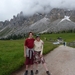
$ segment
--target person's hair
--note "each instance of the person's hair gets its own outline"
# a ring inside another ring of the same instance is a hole
[[[37,38],[39,37],[40,39],[40,35],[36,35],[36,39]]]
[[[33,36],[33,32],[31,32],[29,32],[28,35],[31,35],[29,34],[32,33]]]

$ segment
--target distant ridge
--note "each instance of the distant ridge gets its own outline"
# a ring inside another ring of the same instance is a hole
[[[1,21],[0,24],[0,38],[4,37],[8,37],[10,35],[14,35],[15,34],[16,35],[21,34],[25,34],[29,32],[29,31],[33,31],[35,33],[44,33],[49,32],[49,33],[53,32],[57,33],[56,32],[64,31],[73,30],[75,31],[75,10],[68,10],[70,11],[63,9],[53,8],[55,9],[53,9],[48,13],[35,13],[34,15],[30,16],[25,16],[24,17],[23,12],[19,13],[17,16],[13,16],[13,17],[14,18],[9,21],[7,20],[4,22]]]

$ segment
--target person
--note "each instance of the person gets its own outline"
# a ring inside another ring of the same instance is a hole
[[[65,45],[63,46],[66,46],[66,42],[62,43]]]
[[[35,40],[34,43],[34,62],[36,66],[36,69],[35,74],[38,74],[38,68],[37,70],[38,64],[42,63],[46,71],[47,75],[50,75],[49,71],[46,65],[45,59],[43,57],[43,46],[44,42],[41,40],[39,35],[37,35]]]
[[[24,75],[28,75],[28,67],[30,67],[31,71],[31,75],[34,75],[33,70],[34,57],[33,59],[34,50],[33,47],[34,49],[34,41],[35,39],[33,37],[33,33],[31,32],[29,32],[29,37],[25,40],[24,47],[24,56],[26,59],[25,63],[26,67],[26,70]]]

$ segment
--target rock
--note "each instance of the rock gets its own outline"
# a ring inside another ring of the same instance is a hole
[[[0,35],[0,37],[8,36],[12,34],[14,34],[18,35],[19,34],[24,33],[24,34],[29,32],[30,31],[42,33],[47,32],[57,32],[63,30],[61,31],[65,30],[65,26],[67,30],[75,30],[74,28],[75,28],[74,26],[75,24],[74,25],[75,19],[75,10],[71,10],[61,9],[55,8],[53,9],[48,13],[35,13],[34,15],[30,16],[24,16],[23,12],[20,12],[17,16],[13,16],[13,19],[9,20],[11,21],[6,20],[5,22],[0,22],[0,32],[1,30],[0,34],[2,34],[2,32],[3,34],[4,35]],[[71,22],[65,21],[61,22],[63,23],[58,24],[61,19],[64,18],[65,14],[66,16],[70,16],[70,18]],[[5,28],[8,27],[8,30]],[[68,29],[67,27],[68,25]],[[34,27],[31,27],[32,26]],[[5,31],[8,31],[6,32]],[[3,32],[5,32],[5,33],[4,33]]]

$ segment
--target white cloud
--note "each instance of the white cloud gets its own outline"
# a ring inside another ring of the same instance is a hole
[[[3,21],[9,19],[10,19],[14,16],[12,15],[16,15],[22,11],[23,11],[25,15],[30,15],[35,13],[36,12],[47,12],[51,10],[51,8],[64,8],[71,9],[75,9],[75,0],[0,0],[0,22],[2,20]]]

